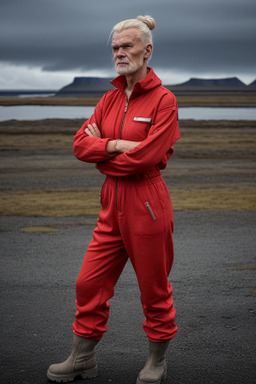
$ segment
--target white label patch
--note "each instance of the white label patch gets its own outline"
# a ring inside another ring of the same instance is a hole
[[[151,118],[143,117],[134,117],[133,121],[142,122],[150,123],[152,119]]]

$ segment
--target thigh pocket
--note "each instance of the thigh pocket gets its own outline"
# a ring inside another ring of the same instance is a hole
[[[153,236],[158,234],[164,231],[164,220],[163,213],[161,205],[159,201],[153,205],[149,200],[145,200],[141,206],[136,209],[134,224],[134,231],[135,235],[144,236]]]

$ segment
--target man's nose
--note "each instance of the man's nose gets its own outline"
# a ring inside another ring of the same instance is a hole
[[[116,56],[119,57],[124,57],[125,55],[124,49],[121,47],[120,46],[117,52],[116,51]]]

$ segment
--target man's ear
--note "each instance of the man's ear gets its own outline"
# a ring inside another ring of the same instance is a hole
[[[153,46],[150,42],[145,48],[145,53],[144,58],[146,59],[150,58],[151,54],[152,55],[153,50]]]

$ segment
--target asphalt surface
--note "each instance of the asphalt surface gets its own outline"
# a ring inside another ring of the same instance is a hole
[[[167,357],[168,365],[168,378],[166,383],[176,384],[199,383],[211,383],[254,384],[256,375],[256,346],[255,333],[256,329],[255,238],[256,228],[255,211],[175,211],[175,261],[170,277],[174,291],[174,299],[177,312],[176,322],[179,328],[178,334],[171,342]],[[96,218],[44,218],[0,217],[1,233],[0,289],[1,295],[1,345],[0,384],[47,384],[46,371],[50,364],[63,361],[70,354],[72,339],[72,324],[75,312],[75,283],[86,248],[90,240]],[[138,372],[144,365],[147,354],[147,340],[142,328],[143,317],[136,278],[129,262],[116,286],[114,298],[110,300],[111,307],[108,331],[97,347],[99,371],[97,378],[87,381],[76,379],[75,383],[110,384],[135,384]],[[30,232],[30,227],[44,227],[37,232]],[[41,232],[46,229],[57,232]]]

